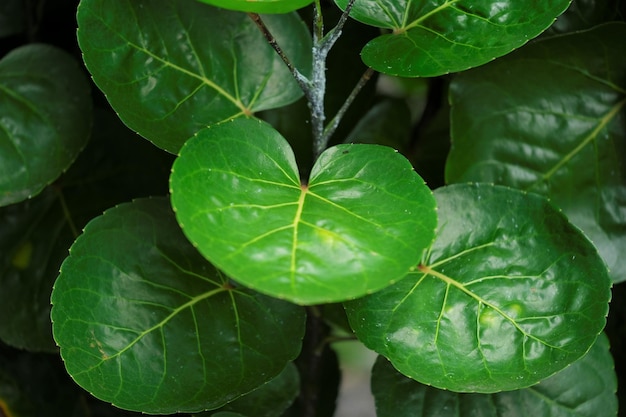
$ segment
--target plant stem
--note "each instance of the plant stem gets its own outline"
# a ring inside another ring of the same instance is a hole
[[[356,0],[350,0],[336,25],[328,33],[324,35],[324,23],[321,8],[321,0],[315,0],[314,5],[313,39],[312,52],[312,70],[310,79],[303,75],[292,63],[286,55],[258,14],[254,13],[247,13],[259,28],[268,42],[286,65],[304,93],[310,110],[313,141],[313,152],[315,161],[328,145],[330,138],[337,128],[342,118],[362,88],[368,81],[374,72],[372,69],[367,69],[329,125],[325,126],[326,115],[325,114],[324,101],[326,90],[326,63],[328,54],[341,35],[344,26]]]
[[[324,130],[323,135],[323,141],[327,143],[334,133],[343,117],[350,106],[354,101],[360,91],[366,84],[370,79],[375,72],[372,68],[368,68],[364,73],[346,100],[333,119],[329,123]]]
[[[291,62],[282,49],[275,38],[262,20],[259,14],[255,13],[247,13],[260,30],[270,45],[280,57],[290,71],[302,90],[305,92],[310,89],[310,83],[307,77],[302,74]]]

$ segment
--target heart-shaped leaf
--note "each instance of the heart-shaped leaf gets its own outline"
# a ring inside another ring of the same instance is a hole
[[[37,194],[46,186],[56,179],[69,167],[88,140],[91,130],[92,108],[89,84],[80,66],[69,54],[52,46],[40,44],[32,44],[13,50],[0,61],[0,106],[1,110],[0,125],[0,207],[24,200]]]
[[[304,304],[323,303],[351,299],[380,289],[405,276],[411,266],[416,264],[432,241],[436,224],[435,202],[432,194],[407,160],[391,148],[374,145],[341,145],[324,151],[313,168],[308,183],[301,184],[292,150],[282,136],[265,122],[248,119],[237,119],[201,131],[186,143],[174,164],[171,180],[172,203],[183,231],[207,258],[234,279],[245,285],[271,295]]]
[[[313,2],[313,0],[257,0],[253,1],[247,0],[199,0],[199,1],[226,9],[231,10],[247,12],[264,13],[284,13],[297,10],[306,6]]]
[[[502,186],[462,184],[444,187],[435,191],[439,212],[440,227],[435,241],[423,263],[405,279],[375,294],[345,304],[350,322],[359,339],[367,346],[389,359],[400,372],[422,383],[453,391],[489,393],[528,387],[557,372],[585,354],[605,325],[611,284],[606,266],[589,240],[543,197]]]
[[[391,30],[393,32],[375,38],[364,47],[361,54],[365,64],[383,73],[407,77],[430,77],[463,70],[486,63],[519,47],[545,30],[567,7],[571,0],[521,0],[513,1],[487,0],[448,0],[442,1],[420,0],[356,0],[350,15],[357,20],[369,25]],[[349,0],[335,0],[344,10]]]
[[[280,58],[270,46],[254,23],[246,14],[217,8],[192,0],[82,0],[78,9],[78,38],[85,62],[95,82],[127,125],[158,146],[176,154],[183,142],[200,129],[218,122],[289,104],[301,97],[303,93]],[[311,37],[308,29],[296,13],[264,16],[264,21],[294,65],[307,75],[310,68]]]
[[[612,357],[609,351],[608,338],[603,333],[587,354],[569,367],[534,386],[520,390],[491,394],[478,394],[456,393],[425,386],[398,373],[388,361],[381,357],[377,359],[372,372],[372,389],[376,402],[377,417],[474,417],[478,415],[485,417],[508,417],[521,416],[544,417],[617,417],[618,404],[616,394],[617,384]]]
[[[288,362],[298,355],[304,330],[304,312],[300,307],[241,288],[234,287],[225,276],[208,264],[185,238],[177,224],[166,199],[144,199],[118,206],[90,222],[70,250],[70,255],[63,264],[52,294],[53,333],[68,371],[77,383],[97,397],[122,408],[149,413],[195,412],[217,408],[268,381],[281,372]]]
[[[481,181],[498,183],[543,194],[551,198],[568,216],[570,220],[584,231],[598,248],[609,267],[614,282],[626,280],[626,232],[626,96],[626,56],[623,52],[623,41],[626,37],[626,23],[614,23],[598,27],[590,31],[557,37],[532,44],[501,60],[457,76],[451,86],[451,119],[453,144],[446,166],[447,182]]]

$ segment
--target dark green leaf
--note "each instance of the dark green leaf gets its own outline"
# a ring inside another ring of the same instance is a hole
[[[121,205],[90,222],[70,250],[70,255],[63,264],[52,294],[52,310],[53,332],[68,372],[77,383],[97,397],[122,408],[150,413],[196,412],[219,407],[275,377],[299,352],[304,329],[304,313],[300,307],[233,286],[228,279],[204,260],[186,240],[180,231],[166,199],[144,199]]]
[[[521,417],[525,416],[540,417],[613,417],[617,415],[617,399],[615,395],[617,385],[607,336],[601,335],[588,354],[567,368],[534,386],[520,390],[493,394],[465,394],[441,390],[423,385],[398,373],[388,361],[381,357],[377,359],[372,372],[372,391],[375,397],[377,417]]]
[[[50,322],[50,295],[54,279],[72,241],[72,235],[58,199],[59,195],[51,188],[46,190],[34,199],[0,209],[0,308],[0,317],[11,317],[11,320],[0,320],[0,339],[11,346],[37,351],[55,351]]]
[[[507,185],[547,195],[566,213],[570,220],[584,231],[595,244],[611,270],[613,281],[626,280],[626,262],[623,256],[626,251],[626,158],[626,56],[623,52],[623,41],[626,37],[626,23],[612,23],[584,32],[552,38],[528,46],[506,58],[458,76],[451,85],[453,145],[446,168],[447,182],[481,181]]]
[[[410,138],[411,128],[411,116],[410,111],[405,101],[400,99],[385,99],[375,104],[360,120],[348,136],[345,143],[366,143],[390,146],[396,149],[404,150]]]
[[[254,23],[246,14],[219,9],[191,0],[82,0],[78,10],[78,38],[86,64],[96,83],[128,126],[160,147],[173,153],[177,152],[186,139],[202,128],[228,119],[250,115],[255,112],[286,105],[302,97],[302,92],[282,61],[270,46]],[[309,72],[311,39],[308,29],[295,13],[264,16],[265,22],[295,66],[305,73]]]
[[[266,384],[226,405],[215,412],[207,412],[199,414],[196,416],[214,417],[225,416],[227,412],[234,413],[239,413],[242,415],[256,417],[280,417],[298,395],[300,382],[297,368],[293,363],[289,363],[279,375]]]
[[[314,1],[312,0],[256,0],[252,1],[248,0],[199,0],[199,1],[226,9],[230,10],[260,13],[284,13],[296,10],[305,7]]]
[[[358,337],[366,346],[388,358],[404,374],[425,384],[455,391],[489,393],[528,387],[557,372],[585,354],[605,325],[611,284],[607,270],[595,248],[580,231],[569,223],[564,215],[541,196],[501,186],[461,184],[436,189],[440,225],[437,238],[421,265],[397,284],[372,295],[346,304],[350,322]]]
[[[78,64],[68,53],[51,46],[40,44],[32,44],[13,50],[0,61],[0,107],[2,111],[0,122],[0,206],[12,204],[32,197],[57,178],[67,169],[87,142],[91,130],[92,108],[88,81]]]
[[[622,20],[619,15],[618,6],[621,0],[573,0],[570,6],[562,15],[560,15],[550,28],[545,33],[545,35],[552,35],[562,33],[566,33],[589,29],[597,25],[613,20]]]
[[[0,338],[9,345],[33,351],[57,351],[52,336],[50,317],[50,293],[61,264],[78,232],[90,219],[100,214],[107,208],[133,198],[152,195],[166,195],[172,157],[139,138],[123,126],[113,113],[96,109],[94,137],[69,170],[53,186],[47,188],[35,198],[0,209],[0,309],[0,317],[11,317],[11,320],[0,320]]]
[[[405,276],[410,267],[418,262],[424,249],[432,242],[436,221],[435,204],[432,194],[407,160],[391,148],[374,145],[339,145],[324,152],[314,166],[308,183],[301,184],[293,153],[284,138],[268,124],[256,120],[236,119],[201,131],[184,146],[174,165],[171,179],[172,201],[180,224],[188,237],[208,259],[238,282],[267,294],[304,304],[323,303],[350,299],[378,290]]]
[[[350,16],[364,23],[393,31],[369,42],[362,50],[362,59],[369,66],[385,74],[412,77],[426,77],[464,70],[486,63],[519,47],[545,30],[569,5],[570,0],[534,0],[530,1],[510,0],[448,0],[444,1],[418,0],[390,0],[383,2],[376,0],[357,0]],[[349,0],[334,0],[341,8],[345,8]]]

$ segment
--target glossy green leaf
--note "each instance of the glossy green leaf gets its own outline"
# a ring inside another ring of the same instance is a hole
[[[216,417],[225,416],[225,413],[240,413],[241,415],[255,417],[281,417],[283,413],[291,404],[298,395],[300,390],[300,381],[298,371],[296,367],[293,363],[289,363],[281,373],[275,378],[253,391],[240,397],[214,412],[207,412],[196,415],[196,417],[207,417],[211,416]]]
[[[178,227],[167,199],[138,200],[118,206],[90,222],[70,250],[70,255],[63,264],[52,294],[53,333],[68,371],[77,383],[97,397],[121,408],[150,413],[196,412],[219,407],[275,377],[299,352],[304,329],[304,312],[300,307],[233,286],[225,276],[208,264],[186,240]]]
[[[260,13],[284,13],[294,11],[304,7],[312,3],[314,0],[199,0],[199,1],[226,9],[238,11]]]
[[[270,46],[252,20],[245,14],[212,7],[193,0],[82,0],[78,9],[78,38],[85,62],[95,82],[127,125],[158,146],[173,153],[177,152],[186,139],[202,128],[229,119],[253,114],[258,111],[287,105],[302,96],[302,92],[282,61]],[[305,74],[309,72],[311,36],[306,26],[296,13],[264,16],[265,22],[295,66]]]
[[[67,53],[50,45],[32,44],[13,50],[0,61],[0,106],[1,110],[0,125],[0,206],[12,204],[34,196],[56,179],[69,167],[88,140],[91,129],[92,107],[88,81],[78,63]]]
[[[620,16],[619,8],[620,0],[573,0],[569,8],[561,15],[557,19],[544,34],[549,36],[562,33],[566,33],[590,29],[595,26],[601,24],[614,20],[624,20]]]
[[[11,317],[11,320],[0,320],[0,339],[11,346],[34,351],[56,351],[52,336],[50,317],[50,295],[53,283],[62,261],[67,254],[67,250],[73,239],[62,210],[58,194],[51,189],[47,189],[35,198],[0,209],[0,317]]]
[[[166,194],[170,167],[173,160],[172,156],[141,140],[123,125],[112,112],[96,109],[94,116],[94,133],[92,139],[67,172],[58,179],[53,187],[47,187],[36,197],[0,209],[0,317],[11,317],[11,320],[0,320],[0,339],[11,346],[33,351],[56,351],[50,319],[50,295],[54,281],[71,245],[80,229],[90,220],[112,206],[137,197]]]
[[[370,41],[362,50],[362,59],[369,66],[385,74],[409,77],[430,77],[463,70],[484,64],[521,46],[550,26],[558,15],[566,9],[571,0],[447,0],[443,1],[423,0],[356,0],[350,16],[364,23],[392,31]],[[341,8],[345,8],[349,0],[334,0]]]
[[[451,117],[453,146],[446,167],[446,181],[451,182],[479,181],[497,183],[543,194],[549,197],[566,213],[570,220],[584,231],[598,248],[609,267],[614,281],[626,280],[626,190],[626,80],[626,56],[623,52],[623,41],[626,37],[626,23],[615,23],[601,26],[589,31],[552,38],[530,45],[506,58],[458,76],[451,85]]]
[[[454,391],[491,393],[528,387],[564,368],[585,354],[605,325],[611,284],[607,270],[595,248],[582,233],[568,222],[565,216],[541,196],[501,186],[464,184],[444,187],[435,191],[440,225],[435,242],[418,268],[396,284],[372,295],[346,304],[349,320],[358,337],[365,345],[389,359],[400,372],[422,383]]]
[[[411,116],[409,107],[403,99],[385,99],[375,104],[360,120],[348,136],[345,143],[366,143],[390,146],[396,149],[404,150],[408,144],[410,138],[411,128]]]
[[[172,203],[184,233],[210,261],[240,283],[267,294],[304,304],[311,304],[347,300],[378,290],[405,276],[411,266],[418,262],[424,249],[432,242],[436,222],[435,203],[432,194],[407,160],[391,148],[374,145],[341,145],[328,149],[318,159],[307,182],[301,183],[293,153],[284,138],[268,124],[256,120],[236,119],[201,131],[186,143],[174,165],[171,180]]]
[[[441,390],[423,385],[398,373],[388,361],[381,357],[377,359],[372,372],[372,389],[376,402],[377,417],[472,417],[476,416],[489,417],[616,417],[618,406],[615,394],[617,386],[612,357],[609,351],[608,339],[603,333],[586,356],[577,361],[569,367],[534,386],[520,390],[491,394],[476,394],[458,393]]]

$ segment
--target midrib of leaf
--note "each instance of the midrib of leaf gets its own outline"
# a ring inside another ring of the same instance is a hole
[[[550,348],[562,350],[560,347],[551,345],[547,342],[538,338],[533,335],[528,333],[518,325],[516,321],[497,306],[474,293],[465,287],[466,286],[451,278],[446,275],[434,270],[430,266],[421,265],[417,268],[426,275],[430,275],[443,281],[446,285],[455,287],[478,302],[479,303],[491,308],[499,314],[510,323],[521,333],[525,336],[538,342]]]
[[[290,280],[293,293],[296,294],[296,268],[297,258],[298,236],[298,227],[301,221],[302,213],[304,205],[305,198],[309,191],[307,186],[303,185],[301,188],[301,193],[298,201],[298,205],[292,226],[293,227],[292,242],[291,254],[290,267]]]
[[[595,140],[601,131],[608,125],[624,106],[626,103],[626,99],[619,102],[603,117],[599,121],[598,125],[574,148],[545,173],[536,181],[528,187],[526,188],[527,192],[531,190],[542,183],[548,180],[558,171],[580,152],[590,143]]]
[[[408,11],[409,7],[407,4],[407,15],[405,15],[405,21],[402,28],[402,32],[408,30],[414,27],[420,26],[423,22],[432,16],[450,7],[456,3],[461,0],[446,0],[446,2],[427,13],[407,24],[406,21],[408,17]]]
[[[173,318],[182,311],[189,308],[205,299],[225,291],[229,291],[229,289],[224,287],[220,287],[192,298],[187,302],[176,308],[165,318],[153,326],[143,331],[125,347],[116,353],[112,355],[102,358],[101,362],[85,370],[80,373],[86,373],[99,366],[104,362],[117,357],[121,355],[133,346],[145,336],[150,333],[164,326]]]
[[[166,60],[144,48],[127,40],[128,45],[146,54],[157,61],[162,63],[166,66],[198,80],[216,91],[230,101],[245,114],[250,114],[250,110],[237,98],[230,94],[220,86],[208,78],[195,73]]]

